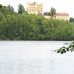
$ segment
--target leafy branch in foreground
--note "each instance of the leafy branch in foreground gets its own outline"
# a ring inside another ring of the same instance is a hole
[[[66,51],[70,51],[73,52],[74,50],[74,42],[70,42],[72,43],[67,47],[64,47],[66,46],[59,48],[61,49],[55,50],[55,52],[60,53],[62,54],[68,52]]]

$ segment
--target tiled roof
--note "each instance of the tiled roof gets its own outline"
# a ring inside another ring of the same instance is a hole
[[[67,13],[56,13],[55,16],[69,16],[69,14]]]

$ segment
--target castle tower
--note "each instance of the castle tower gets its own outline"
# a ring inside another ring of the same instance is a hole
[[[43,4],[39,4],[35,2],[33,3],[27,3],[27,12],[30,14],[36,14],[37,15],[38,14],[42,14],[43,6]]]

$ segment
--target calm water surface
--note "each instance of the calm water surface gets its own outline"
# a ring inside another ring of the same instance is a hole
[[[9,42],[11,41],[1,41],[0,44],[0,74],[74,74],[74,52],[70,53],[72,52],[67,52],[67,53],[62,55],[60,54],[55,53],[53,52],[54,50],[59,48],[60,47],[69,45],[70,42],[62,41],[45,41],[47,42],[43,41],[42,42],[38,41],[36,42],[32,41],[31,42],[29,41],[18,41],[20,42],[15,41]]]

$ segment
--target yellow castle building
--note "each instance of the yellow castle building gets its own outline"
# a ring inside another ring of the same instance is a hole
[[[43,15],[43,4],[42,3],[40,4],[36,2],[30,3],[29,1],[27,4],[27,10],[28,14],[37,14],[35,15],[41,14],[47,19],[51,19],[51,16],[49,15]],[[69,14],[67,13],[56,13],[53,18],[58,20],[62,20],[69,21]]]
[[[34,14],[39,15],[37,14],[42,14],[43,6],[43,4],[39,4],[35,2],[33,3],[27,3],[27,10],[28,14]]]

